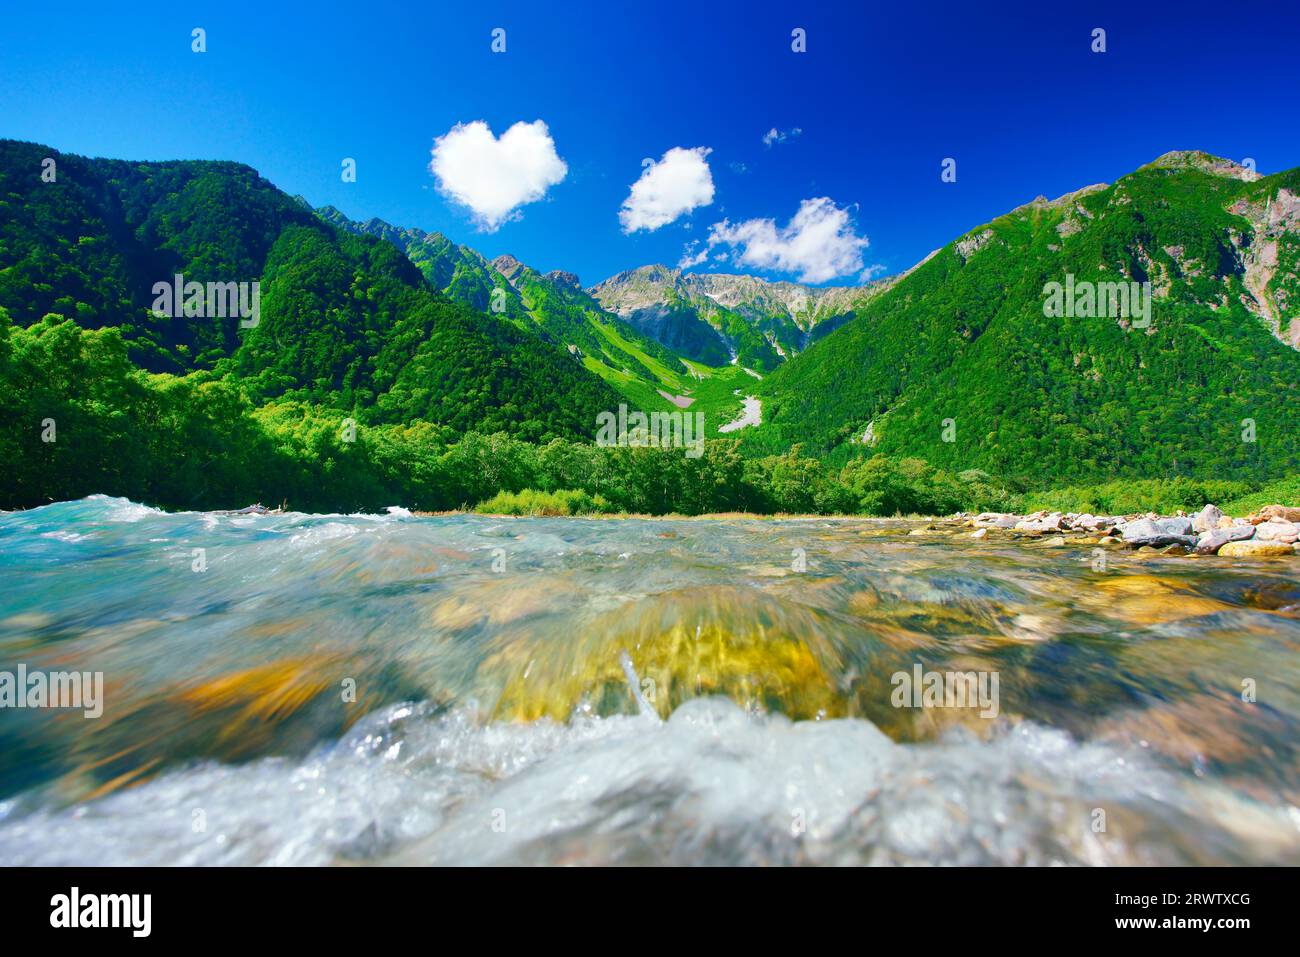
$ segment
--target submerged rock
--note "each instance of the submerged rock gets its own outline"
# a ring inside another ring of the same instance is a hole
[[[1294,546],[1275,541],[1262,541],[1255,539],[1241,541],[1229,542],[1221,547],[1218,554],[1223,557],[1241,557],[1246,558],[1288,556],[1295,554]]]

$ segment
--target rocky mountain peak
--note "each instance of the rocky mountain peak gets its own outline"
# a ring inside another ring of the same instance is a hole
[[[525,268],[523,264],[510,254],[503,254],[491,261],[492,267],[502,274],[508,279],[512,279],[519,271]]]
[[[1258,173],[1236,162],[1198,150],[1175,150],[1163,154],[1155,160],[1139,169],[1158,169],[1194,168],[1213,175],[1228,177],[1251,183],[1260,177]]]
[[[682,274],[680,270],[661,264],[648,264],[619,273],[597,285],[607,286],[650,283],[657,284],[674,284],[682,278]]]
[[[545,278],[555,283],[579,289],[581,289],[581,285],[578,277],[575,273],[559,270],[553,270],[545,274]]]

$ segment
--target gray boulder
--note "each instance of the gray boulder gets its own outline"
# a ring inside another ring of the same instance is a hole
[[[1123,527],[1122,536],[1124,541],[1134,547],[1150,546],[1156,548],[1173,544],[1193,546],[1197,543],[1196,536],[1192,535],[1192,523],[1190,519],[1182,518],[1158,519],[1154,520],[1145,518],[1129,522]]]
[[[1155,520],[1155,524],[1162,533],[1184,536],[1192,535],[1194,531],[1193,519],[1184,517],[1173,517],[1171,518],[1163,518]]]
[[[1217,529],[1223,517],[1222,511],[1212,504],[1207,504],[1193,519],[1193,529],[1198,533],[1203,533]]]
[[[984,512],[975,517],[974,522],[979,527],[1012,528],[1021,520],[1015,514]]]
[[[1252,538],[1255,530],[1250,526],[1235,526],[1225,529],[1212,529],[1202,534],[1198,540],[1195,549],[1195,553],[1203,555],[1217,554],[1220,548],[1229,542],[1247,540]]]
[[[1300,526],[1286,521],[1272,520],[1255,525],[1255,538],[1262,540],[1277,541],[1288,544],[1294,544],[1300,537]]]

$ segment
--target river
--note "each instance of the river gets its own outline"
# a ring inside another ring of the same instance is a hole
[[[0,516],[0,673],[102,673],[102,713],[40,707],[0,709],[0,864],[674,863],[803,864],[1300,864],[1300,559],[1238,562],[983,540],[896,520],[675,520],[168,513],[100,496]]]

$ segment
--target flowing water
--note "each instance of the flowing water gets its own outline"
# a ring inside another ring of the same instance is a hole
[[[0,864],[676,863],[1002,863],[1011,864],[1300,863],[1300,558],[1236,563],[967,536],[888,520],[614,520],[163,513],[119,499],[98,497],[0,516],[0,672],[103,672],[102,716],[36,707],[0,709]],[[971,673],[984,699],[899,697],[900,677]]]

